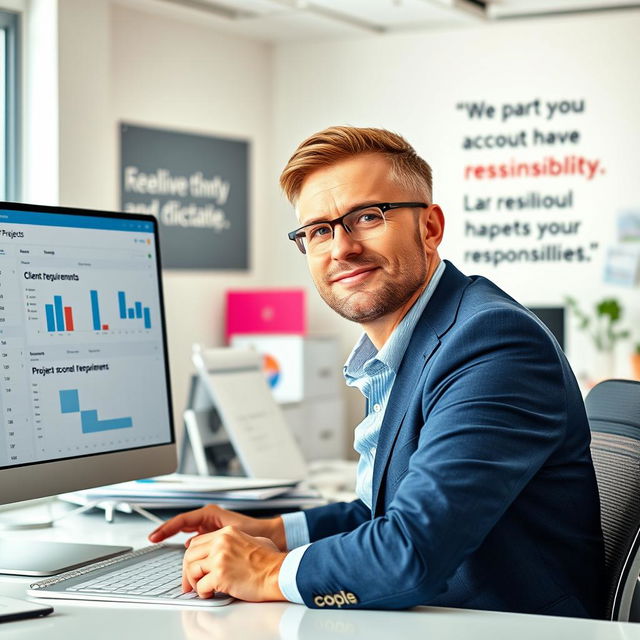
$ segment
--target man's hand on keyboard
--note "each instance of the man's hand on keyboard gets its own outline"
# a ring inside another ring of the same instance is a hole
[[[191,538],[184,556],[182,583],[183,589],[187,592],[193,589],[202,598],[211,597],[216,590],[246,601],[262,601],[285,600],[278,584],[279,571],[287,553],[280,551],[272,541],[263,537],[253,537],[233,526],[226,526],[216,531]]]
[[[286,551],[286,540],[283,522],[281,517],[266,519],[260,519],[254,518],[223,509],[215,505],[209,505],[199,509],[184,513],[172,518],[153,531],[149,536],[150,541],[156,543],[174,535],[179,532],[195,532],[202,534],[216,531],[224,527],[231,526],[254,537],[258,536],[270,539],[280,551]]]

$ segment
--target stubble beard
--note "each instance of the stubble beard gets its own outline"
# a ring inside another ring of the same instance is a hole
[[[406,262],[395,275],[387,273],[385,281],[375,290],[364,293],[357,290],[340,296],[333,290],[328,278],[316,284],[318,292],[327,305],[345,319],[358,323],[367,323],[378,319],[402,307],[426,281],[428,269],[428,261],[423,249],[419,245],[413,260]],[[390,263],[382,257],[375,262],[370,259],[341,263],[335,272],[347,271],[361,267],[378,267],[382,269]]]

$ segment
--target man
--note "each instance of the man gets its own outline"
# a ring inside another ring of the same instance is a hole
[[[288,235],[304,254],[320,296],[340,315],[361,325],[365,332],[344,367],[347,383],[360,389],[367,399],[367,416],[355,431],[355,448],[360,454],[357,482],[358,500],[267,520],[249,518],[211,506],[173,518],[149,536],[154,543],[181,530],[197,532],[185,552],[183,586],[207,597],[216,589],[246,600],[289,600],[320,608],[404,608],[424,604],[599,618],[603,612],[603,548],[597,488],[589,448],[589,431],[581,396],[566,358],[546,328],[529,312],[485,278],[465,276],[437,255],[445,224],[441,209],[432,203],[431,170],[402,137],[383,130],[334,126],[309,138],[294,153],[281,177],[281,185],[296,210],[300,227]]]

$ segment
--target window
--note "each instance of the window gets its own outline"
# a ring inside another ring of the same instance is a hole
[[[20,160],[19,151],[19,75],[18,69],[19,59],[19,23],[17,14],[4,11],[0,11],[0,200],[17,200],[19,193]]]

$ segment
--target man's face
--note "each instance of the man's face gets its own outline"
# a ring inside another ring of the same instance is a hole
[[[330,249],[325,253],[308,255],[309,268],[316,286],[323,300],[340,315],[355,322],[366,324],[396,311],[413,299],[426,283],[429,272],[430,258],[435,254],[439,237],[434,241],[428,242],[428,222],[431,209],[400,209],[387,212],[387,228],[382,235],[363,241],[355,241],[340,225],[336,225]],[[296,210],[301,226],[313,221],[333,219],[361,205],[388,202],[425,201],[425,196],[403,187],[391,178],[389,161],[382,154],[366,154],[347,159],[327,168],[319,169],[308,176],[304,182],[296,204]]]

